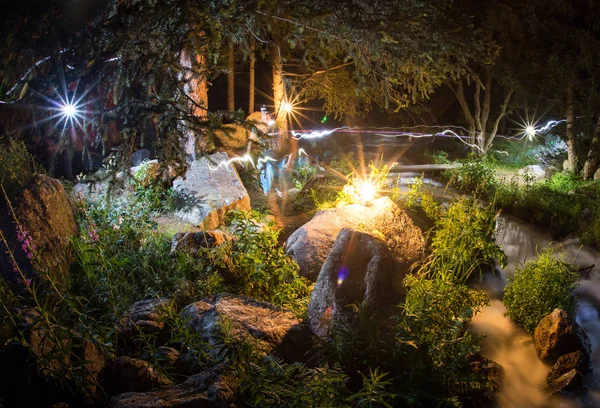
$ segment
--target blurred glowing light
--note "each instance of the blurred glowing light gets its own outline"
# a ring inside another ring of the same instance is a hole
[[[367,180],[360,180],[355,184],[357,184],[358,194],[360,198],[361,203],[364,205],[370,204],[375,198],[378,189],[374,182]]]
[[[337,285],[338,289],[340,287],[347,278],[349,274],[349,269],[347,265],[342,265],[338,272]]]
[[[528,139],[531,140],[535,137],[536,134],[536,130],[534,126],[530,125],[527,125],[525,129],[525,133]]]

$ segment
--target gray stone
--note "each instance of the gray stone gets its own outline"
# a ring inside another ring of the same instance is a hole
[[[313,290],[308,308],[308,319],[311,330],[319,337],[326,337],[336,330],[349,330],[355,325],[358,315],[352,305],[357,303],[371,312],[375,312],[382,322],[386,322],[393,311],[403,299],[405,294],[402,282],[408,270],[408,264],[398,262],[384,241],[365,233],[349,229],[342,229],[321,270]]]
[[[419,259],[423,254],[425,246],[425,241],[421,232],[410,219],[388,196],[376,199],[370,206],[356,204],[320,211],[307,223],[294,232],[285,243],[286,252],[294,259],[299,266],[301,275],[312,281],[316,281],[320,271],[339,233],[343,228],[362,229],[368,231],[378,230],[394,250],[395,255],[402,260],[411,263]]]
[[[565,393],[570,394],[582,392],[587,389],[583,382],[583,375],[575,369],[573,369],[568,372],[558,377],[548,384],[548,390],[549,394]]]
[[[226,164],[230,157],[225,153],[215,153],[207,158],[205,157],[195,161],[191,164],[184,178],[178,177],[173,184],[176,194],[176,216],[186,222],[207,229],[214,229],[224,224],[226,212],[233,209],[250,210],[250,198],[236,170],[232,164]]]
[[[273,353],[289,361],[298,361],[303,359],[305,351],[311,346],[312,336],[308,328],[289,312],[281,310],[268,303],[256,301],[246,297],[227,294],[220,294],[189,305],[183,309],[181,314],[187,325],[201,336],[203,340],[213,346],[213,353],[215,357],[222,342],[222,335],[223,325],[225,321],[230,328],[229,336],[242,340],[246,336],[250,336],[257,340],[257,346],[266,353]]]
[[[219,230],[215,230],[211,231],[205,231],[182,233],[178,233],[174,235],[171,246],[171,255],[178,253],[186,253],[194,255],[203,248],[212,248],[223,244],[232,240],[231,236]]]
[[[120,341],[125,344],[133,340],[136,335],[140,334],[157,336],[159,342],[165,341],[168,336],[168,327],[166,327],[164,322],[166,314],[163,308],[171,306],[171,302],[167,299],[155,298],[151,298],[135,302],[121,319],[117,327]]]
[[[552,367],[547,377],[547,382],[551,383],[562,375],[567,373],[572,370],[575,369],[583,374],[585,374],[590,371],[589,361],[586,361],[585,356],[580,350],[574,352],[562,355]]]
[[[593,179],[596,180],[600,179],[600,167],[594,172]]]
[[[144,393],[130,393],[122,394],[112,398],[109,407],[116,408],[227,408],[236,407],[235,397],[237,388],[236,380],[223,375],[226,367],[219,365],[201,373],[190,377],[182,384],[170,386]]]

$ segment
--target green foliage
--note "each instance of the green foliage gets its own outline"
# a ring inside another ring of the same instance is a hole
[[[494,170],[491,166],[475,156],[459,161],[460,167],[444,172],[444,176],[447,180],[449,184],[454,186],[459,190],[463,192],[470,192],[476,195],[485,194],[496,187],[497,183]]]
[[[231,272],[234,278],[235,285],[239,292],[259,300],[270,302],[280,306],[288,308],[301,315],[305,313],[310,293],[312,288],[310,283],[298,274],[298,267],[279,244],[277,240],[279,233],[271,222],[259,222],[256,218],[258,214],[251,212],[234,211],[229,213],[231,227],[236,238],[232,243],[229,255],[231,260]]]
[[[316,173],[317,169],[308,162],[296,168],[294,172],[293,181],[295,188],[296,188],[301,190],[309,179],[311,179]]]
[[[387,379],[388,373],[381,373],[377,367],[374,371],[369,366],[369,371],[368,376],[360,372],[363,382],[363,387],[359,392],[350,396],[347,400],[353,403],[353,406],[360,408],[371,408],[378,407],[393,408],[390,404],[396,396],[392,393],[388,392],[387,390],[391,385],[391,381]]]
[[[480,272],[486,268],[492,268],[497,260],[504,265],[506,258],[500,247],[494,242],[496,214],[492,206],[483,208],[472,198],[461,197],[446,208],[440,207],[439,213],[432,231],[431,252],[419,270],[419,274],[431,277],[441,277],[461,283],[465,282],[476,272]]]
[[[500,138],[496,138],[494,142],[494,149],[489,151],[483,159],[493,167],[497,167],[511,169],[518,169],[539,163],[539,158],[542,147],[534,143],[527,141],[518,141],[508,140]]]
[[[480,352],[481,337],[468,331],[468,327],[474,315],[483,307],[489,305],[489,299],[484,292],[471,289],[467,286],[439,279],[420,279],[410,275],[403,281],[408,290],[405,303],[402,307],[402,315],[398,318],[397,333],[398,345],[401,351],[409,356],[416,381],[424,381],[419,385],[426,387],[427,383],[438,384],[442,386],[447,396],[458,395],[468,395],[470,391],[491,387],[487,379],[480,374],[474,373],[469,369],[469,360]]]
[[[554,251],[549,246],[535,258],[516,270],[515,275],[509,279],[504,292],[503,302],[506,307],[508,316],[517,324],[523,327],[527,332],[532,333],[541,319],[557,308],[563,309],[573,316],[576,310],[576,299],[572,293],[578,283],[579,276],[569,264],[560,259],[555,257]]]
[[[133,175],[131,182],[133,188],[137,199],[144,203],[148,211],[166,212],[174,209],[174,201],[175,193],[172,186],[167,187],[159,177],[159,165],[151,161],[144,161],[138,167]]]
[[[0,183],[5,189],[9,199],[13,199],[26,185],[33,176],[41,171],[41,167],[36,162],[32,155],[28,151],[26,146],[23,140],[10,138],[5,140],[0,137],[0,145],[2,148],[2,154],[0,154]],[[4,201],[4,197],[0,195],[0,202]]]

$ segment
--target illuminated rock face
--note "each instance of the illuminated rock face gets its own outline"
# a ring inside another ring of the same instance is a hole
[[[375,312],[384,325],[394,309],[403,299],[405,294],[402,282],[409,268],[407,264],[398,262],[384,241],[365,233],[350,229],[343,229],[339,234],[332,249],[321,270],[312,293],[308,309],[308,319],[311,330],[320,337],[326,337],[336,330],[350,330],[357,324],[358,313],[352,305],[359,304],[364,310]]]
[[[31,236],[35,254],[42,270],[47,268],[53,278],[62,281],[68,277],[71,265],[76,260],[70,242],[71,237],[78,235],[79,230],[70,200],[60,181],[43,175],[37,175],[17,198],[15,208],[16,216],[21,227],[25,231]]]
[[[226,153],[215,153],[207,158],[205,157],[195,161],[191,164],[184,178],[178,177],[173,184],[176,195],[176,216],[186,222],[205,229],[213,229],[224,224],[226,212],[233,209],[250,210],[250,198],[235,168],[230,164],[222,166],[215,170],[219,163],[225,162],[230,159]]]
[[[382,197],[373,201],[372,205],[368,206],[357,204],[334,208],[318,212],[313,219],[294,232],[288,239],[285,245],[286,251],[298,264],[300,268],[300,274],[312,281],[316,281],[320,271],[331,250],[338,235],[343,228],[350,228],[380,235],[392,249],[397,258],[408,263],[413,263],[422,257],[425,249],[425,240],[420,230],[403,211],[388,197]]]

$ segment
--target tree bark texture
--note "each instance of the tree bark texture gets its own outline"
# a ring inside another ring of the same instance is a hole
[[[235,64],[235,56],[233,43],[230,41],[228,45],[228,58],[227,81],[227,93],[228,111],[235,111],[235,80],[234,76]]]
[[[598,167],[600,151],[600,116],[599,116],[596,123],[593,136],[583,169],[583,173],[582,176],[584,180],[589,180],[593,178],[594,174]]]
[[[567,168],[564,170],[577,171],[577,156],[575,132],[574,128],[575,120],[574,106],[575,104],[575,82],[569,81],[567,88],[567,106],[566,129],[567,142],[568,162]]]
[[[253,113],[255,109],[254,107],[255,103],[255,70],[256,56],[255,52],[256,44],[254,39],[251,39],[250,44],[249,67],[249,102],[248,113],[249,115]]]
[[[277,147],[280,151],[286,148],[287,142],[287,134],[288,130],[287,121],[287,113],[280,108],[285,99],[285,87],[283,79],[283,63],[280,55],[280,51],[278,45],[272,45],[272,64],[273,86],[274,109],[279,136],[277,143]]]

